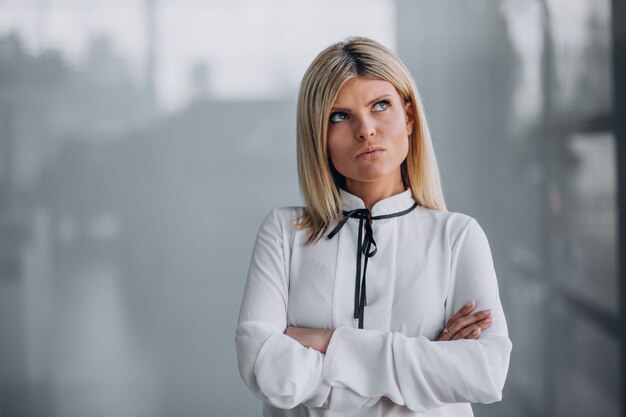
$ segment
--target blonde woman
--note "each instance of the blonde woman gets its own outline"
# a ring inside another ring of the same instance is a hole
[[[240,374],[251,391],[263,401],[263,416],[473,416],[470,403],[489,403],[501,400],[512,348],[501,303],[489,244],[481,227],[472,216],[446,210],[437,165],[425,117],[414,82],[402,62],[385,47],[370,39],[355,37],[328,47],[315,58],[303,77],[298,100],[297,123],[297,146],[299,179],[306,206],[275,208],[267,215],[258,232],[241,305],[235,339]]]

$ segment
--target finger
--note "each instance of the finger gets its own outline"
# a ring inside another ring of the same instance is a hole
[[[465,339],[479,339],[482,334],[482,332],[479,327],[478,329],[473,330],[472,332],[465,337]]]
[[[475,300],[472,300],[460,309],[450,318],[446,324],[446,327],[450,327],[451,324],[455,321],[464,316],[465,316],[473,311],[475,307]]]
[[[453,323],[449,327],[450,331],[454,336],[458,332],[465,328],[474,324],[482,320],[488,319],[493,317],[492,310],[485,310],[480,312],[465,316],[458,319]]]
[[[487,318],[483,320],[482,320],[477,323],[481,329],[481,330],[485,330],[490,327],[492,326],[494,320],[493,316],[491,316]]]
[[[472,300],[466,304],[457,311],[448,321],[448,323],[451,323],[455,321],[464,316],[465,316],[473,311],[475,307],[475,302],[476,301]]]
[[[493,317],[488,318],[480,321],[463,329],[456,334],[454,336],[453,340],[457,340],[462,338],[469,339],[477,339],[481,336],[483,331],[490,327],[493,323]]]
[[[481,332],[481,327],[476,324],[474,324],[463,329],[454,335],[452,340],[466,339],[473,338],[477,338],[480,336]]]
[[[445,327],[444,328],[440,333],[440,334],[437,340],[444,341],[448,340],[452,340],[453,334],[451,330],[449,328]]]
[[[452,335],[449,331],[448,333],[445,332],[447,328],[444,328],[440,333],[437,339],[435,340],[440,341],[445,341],[450,340],[452,339]]]

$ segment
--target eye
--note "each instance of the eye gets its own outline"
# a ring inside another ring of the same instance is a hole
[[[348,114],[344,112],[334,112],[330,115],[329,119],[331,123],[335,123],[340,122],[347,119],[348,118]]]
[[[382,100],[374,104],[374,108],[373,106],[374,111],[381,111],[385,110],[390,107],[390,103],[386,100]]]

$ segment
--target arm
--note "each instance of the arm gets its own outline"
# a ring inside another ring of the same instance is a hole
[[[473,310],[475,306],[475,302],[471,301],[452,316],[436,340],[441,341],[446,341],[462,339],[479,339],[481,331],[490,327],[493,321],[492,314],[489,310],[470,314]],[[302,346],[312,348],[322,353],[326,353],[329,344],[334,331],[314,328],[294,327],[288,327],[284,333],[300,343]],[[376,397],[372,401],[366,397],[362,397],[347,388],[337,387],[331,387],[331,400],[328,408],[348,408],[352,409],[368,406],[376,402]],[[381,400],[390,401],[388,397],[382,395]],[[341,390],[346,391],[346,394],[342,396]],[[349,401],[351,396],[353,401]]]
[[[449,403],[470,402],[490,403],[500,400],[507,373],[512,345],[508,337],[508,330],[499,297],[495,271],[487,238],[478,223],[472,218],[451,245],[452,258],[450,287],[446,307],[446,319],[468,299],[475,299],[477,307],[493,309],[493,325],[482,332],[480,338],[471,340],[431,341],[422,336],[408,337],[401,333],[375,330],[354,329],[346,327],[335,329],[328,347],[324,363],[323,376],[332,387],[348,387],[364,397],[385,396],[396,404],[403,405],[416,412],[423,412]]]
[[[288,294],[289,247],[285,241],[287,237],[281,226],[277,210],[275,209],[268,214],[260,227],[254,247],[241,306],[235,338],[238,364],[240,375],[255,396],[277,407],[286,409],[294,407],[301,403],[309,407],[354,408],[375,403],[380,398],[362,398],[348,388],[338,388],[331,391],[331,387],[322,377],[324,355],[317,350],[303,346],[297,341],[285,334]]]
[[[260,227],[254,247],[242,300],[235,337],[238,365],[241,377],[255,396],[279,408],[292,408],[305,401],[309,401],[312,405],[321,406],[326,399],[330,388],[321,378],[323,355],[318,351],[304,347],[283,333],[286,327],[286,313],[288,297],[288,276],[286,270],[284,247],[284,234],[275,208],[266,217]]]

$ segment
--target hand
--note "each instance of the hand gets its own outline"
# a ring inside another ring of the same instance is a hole
[[[493,315],[491,310],[485,310],[469,315],[475,308],[475,301],[472,301],[463,307],[449,320],[437,339],[437,341],[443,341],[463,339],[478,339],[483,331],[491,326],[493,322]]]
[[[328,345],[332,336],[333,330],[327,330],[298,327],[287,327],[284,333],[285,334],[291,337],[303,345],[303,346],[312,348],[322,353],[326,353]]]

